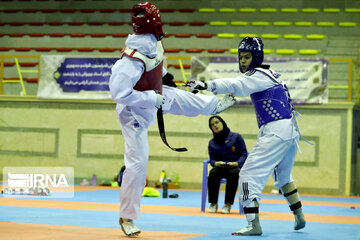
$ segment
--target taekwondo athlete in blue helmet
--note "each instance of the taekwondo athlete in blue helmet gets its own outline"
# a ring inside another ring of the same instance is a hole
[[[240,43],[238,48],[239,66],[242,75],[232,78],[217,79],[205,82],[193,81],[186,83],[191,91],[206,90],[219,94],[230,93],[236,96],[250,96],[254,105],[259,129],[257,141],[240,172],[239,179],[239,186],[240,200],[244,206],[244,210],[248,224],[245,228],[233,233],[233,235],[262,235],[262,229],[259,222],[259,205],[261,194],[270,175],[273,174],[274,181],[274,185],[280,189],[287,200],[290,208],[295,216],[295,222],[294,229],[297,230],[304,228],[306,222],[302,211],[302,207],[298,192],[291,175],[291,171],[294,163],[297,152],[300,134],[296,120],[296,113],[292,104],[289,92],[285,84],[278,80],[280,75],[271,70],[269,65],[262,65],[264,56],[262,39],[255,37],[246,37]]]
[[[134,34],[130,34],[126,40],[122,56],[112,67],[112,73],[109,80],[109,87],[111,95],[116,105],[116,110],[120,123],[125,144],[124,159],[126,169],[123,175],[120,193],[120,200],[119,223],[124,233],[128,236],[136,236],[140,234],[140,229],[132,222],[140,217],[140,202],[146,181],[146,172],[149,156],[148,127],[155,123],[156,113],[168,113],[192,117],[200,115],[209,115],[221,112],[235,103],[233,97],[229,95],[220,99],[212,95],[193,94],[187,91],[178,89],[172,81],[172,77],[163,66],[164,50],[162,39],[164,35],[159,10],[152,4],[148,2],[135,4],[131,12]]]

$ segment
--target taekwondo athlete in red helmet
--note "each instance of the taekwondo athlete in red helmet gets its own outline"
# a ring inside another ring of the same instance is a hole
[[[113,66],[109,82],[110,93],[116,104],[116,110],[120,123],[125,143],[124,160],[126,168],[123,178],[120,194],[120,201],[119,222],[124,233],[128,236],[137,236],[141,230],[135,225],[133,220],[138,219],[140,214],[140,202],[146,179],[146,170],[149,156],[148,127],[155,122],[155,117],[158,109],[162,108],[163,112],[192,117],[199,115],[206,115],[217,114],[235,103],[233,96],[228,95],[220,100],[214,95],[195,94],[176,88],[171,76],[163,67],[164,53],[164,48],[161,40],[164,35],[159,10],[152,4],[148,2],[135,4],[131,12],[134,34],[130,34],[125,42],[126,46],[121,57]],[[165,83],[172,86],[162,85]]]
[[[239,175],[239,191],[240,197],[248,223],[248,226],[238,231],[233,233],[233,235],[262,235],[262,229],[259,222],[259,203],[261,194],[270,175],[273,174],[274,182],[275,186],[281,189],[284,196],[287,200],[290,208],[294,215],[295,219],[294,229],[297,230],[304,228],[306,223],[302,210],[302,206],[291,172],[297,152],[300,134],[296,119],[296,113],[291,100],[289,92],[285,84],[281,83],[279,80],[280,75],[271,70],[269,65],[262,65],[264,57],[262,39],[255,37],[246,37],[240,43],[238,48],[240,75],[235,78],[216,79],[205,83],[197,81],[187,83],[191,91],[196,90],[206,90],[218,93],[230,93],[236,96],[250,96],[255,107],[259,130],[257,141],[242,168]]]

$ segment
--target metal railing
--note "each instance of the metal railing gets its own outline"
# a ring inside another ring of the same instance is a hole
[[[352,91],[353,73],[353,61],[352,59],[344,58],[329,58],[329,62],[347,62],[348,64],[348,85],[328,85],[328,88],[339,89],[348,89],[348,92],[347,101],[350,102],[352,101]]]
[[[0,94],[3,94],[3,88],[4,83],[20,83],[22,91],[20,94],[24,96],[26,96],[27,95],[26,90],[24,83],[23,73],[37,73],[37,78],[39,81],[40,77],[40,55],[0,55]],[[15,62],[18,75],[18,78],[5,79],[4,76],[4,69],[5,59],[10,59],[14,59]],[[37,70],[22,70],[19,61],[19,59],[24,59],[22,58],[28,59],[30,58],[37,59],[38,63],[37,64]]]

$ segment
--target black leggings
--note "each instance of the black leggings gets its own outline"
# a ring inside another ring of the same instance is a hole
[[[214,203],[215,205],[218,201],[219,192],[220,186],[220,181],[222,178],[226,178],[225,202],[226,203],[233,204],[237,189],[238,185],[239,174],[239,170],[236,166],[236,168],[227,168],[215,167],[210,170],[210,171],[208,179],[208,189],[209,203]]]

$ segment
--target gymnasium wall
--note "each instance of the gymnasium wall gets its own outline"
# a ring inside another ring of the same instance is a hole
[[[96,174],[99,180],[109,180],[117,173],[123,164],[123,140],[121,136],[121,130],[114,110],[115,106],[111,101],[69,101],[39,100],[35,98],[4,97],[0,99],[0,168],[7,166],[72,166],[75,170],[75,175],[77,184],[84,178],[90,179],[92,174]],[[297,110],[304,116],[299,122],[300,129],[304,137],[314,143],[314,147],[302,141],[300,145],[302,153],[297,155],[293,175],[301,192],[306,193],[349,195],[356,193],[355,184],[358,184],[358,174],[351,172],[359,161],[356,157],[355,150],[351,150],[353,125],[352,114],[354,107],[353,103],[331,103],[326,105],[314,106],[298,106]],[[166,147],[161,140],[156,125],[150,126],[149,131],[150,155],[148,167],[148,178],[151,185],[158,180],[161,170],[165,170],[170,178],[173,173],[179,174],[181,188],[200,188],[202,179],[202,161],[207,158],[207,144],[212,135],[208,126],[208,116],[200,116],[193,118],[170,115],[165,115],[165,122],[168,140],[171,146],[181,147],[185,146],[190,151],[183,153],[175,152]],[[231,107],[221,114],[231,130],[242,134],[249,150],[254,146],[258,129],[252,106]],[[269,180],[266,190],[271,190],[273,180]]]

